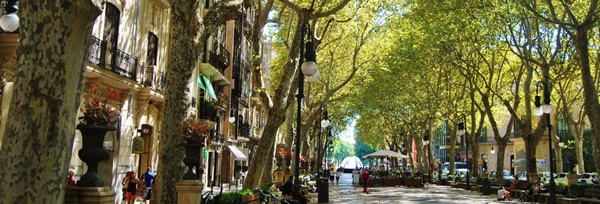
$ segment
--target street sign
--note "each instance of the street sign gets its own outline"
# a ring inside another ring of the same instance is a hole
[[[545,160],[540,162],[540,166],[544,168],[547,166],[547,162]]]

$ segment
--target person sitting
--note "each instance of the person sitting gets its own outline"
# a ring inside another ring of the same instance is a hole
[[[506,190],[504,186],[501,186],[501,190],[500,188],[497,193],[498,197],[498,201],[510,201],[510,192]]]
[[[293,176],[290,176],[289,178],[281,188],[280,191],[281,191],[283,195],[292,196],[293,194]]]

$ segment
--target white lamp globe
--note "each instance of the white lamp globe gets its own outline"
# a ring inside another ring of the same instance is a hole
[[[428,145],[429,144],[429,140],[424,140],[423,143],[424,145]]]
[[[544,109],[543,111],[542,107],[535,107],[534,110],[534,115],[538,116],[542,116],[544,113]]]
[[[315,74],[311,76],[307,76],[306,79],[306,81],[310,83],[314,83],[320,80],[321,78],[320,72],[317,70]]]
[[[234,123],[236,119],[234,118],[236,117],[231,116],[229,119],[230,124],[231,123]]]
[[[564,142],[559,142],[558,146],[559,144],[559,147],[564,147]]]
[[[464,129],[462,130],[458,130],[457,133],[459,136],[465,135],[466,131]]]
[[[552,105],[548,104],[546,104],[542,105],[543,114],[544,113],[549,114],[551,113],[553,109]]]
[[[0,17],[0,28],[5,31],[9,32],[13,32],[17,30],[19,26],[19,17],[15,14],[17,13],[9,13],[11,14],[6,14]]]
[[[330,125],[330,121],[326,119],[325,119],[321,121],[321,127],[324,128],[328,127]]]
[[[493,148],[490,152],[491,154],[495,154],[495,150]]]
[[[318,68],[316,62],[312,61],[304,61],[301,67],[301,70],[304,75],[308,77],[315,75],[318,71]]]

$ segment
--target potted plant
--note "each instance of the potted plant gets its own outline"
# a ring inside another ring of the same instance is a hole
[[[201,176],[198,174],[193,172],[194,167],[198,168],[201,148],[205,146],[205,141],[207,137],[208,131],[208,125],[197,119],[193,116],[183,121],[182,120],[180,132],[181,145],[185,148],[186,156],[184,159],[184,164],[188,167],[188,171],[183,177],[184,180],[198,180]]]
[[[82,133],[82,149],[79,150],[78,155],[82,161],[86,163],[88,167],[87,171],[80,179],[76,186],[85,187],[99,187],[103,185],[103,182],[97,173],[97,166],[98,162],[107,159],[109,155],[103,148],[104,139],[106,132],[116,130],[115,125],[119,117],[119,112],[114,108],[109,106],[109,102],[119,100],[121,96],[120,92],[109,86],[101,88],[93,84],[83,95],[83,107],[79,110],[84,113],[79,119],[80,123],[75,127]]]

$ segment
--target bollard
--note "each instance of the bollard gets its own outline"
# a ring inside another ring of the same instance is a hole
[[[488,178],[484,178],[482,182],[482,184],[481,191],[483,195],[491,195],[491,186],[490,186],[491,184]]]
[[[329,186],[327,178],[318,178],[317,183],[318,201],[318,203],[328,203],[329,201],[329,193],[328,186]]]

